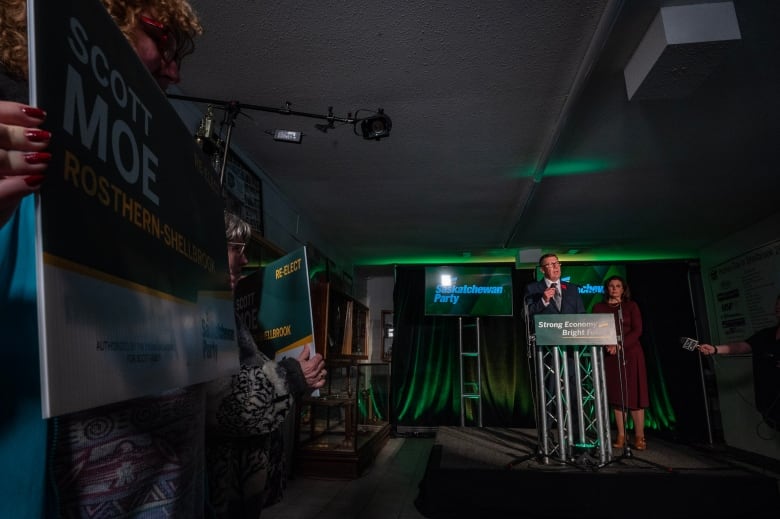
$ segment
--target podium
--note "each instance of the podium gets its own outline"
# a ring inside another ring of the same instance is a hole
[[[534,384],[536,395],[537,430],[541,462],[547,464],[552,460],[568,463],[589,463],[603,465],[612,460],[609,411],[604,374],[604,345],[618,343],[613,314],[535,314],[534,319],[534,335],[529,334],[529,347],[533,354]]]

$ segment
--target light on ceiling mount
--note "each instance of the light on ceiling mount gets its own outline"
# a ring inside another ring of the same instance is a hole
[[[221,127],[226,129],[222,154],[221,167],[219,178],[220,186],[224,182],[228,153],[230,149],[232,130],[237,116],[247,109],[286,115],[319,119],[327,122],[323,124],[315,124],[316,128],[325,133],[335,128],[335,123],[348,124],[353,125],[354,133],[357,134],[357,126],[360,122],[363,137],[367,140],[377,140],[389,136],[391,125],[391,120],[380,107],[372,116],[361,118],[353,117],[350,112],[346,118],[334,116],[333,107],[329,107],[327,115],[316,114],[291,110],[291,102],[285,102],[283,109],[256,105],[241,104],[237,101],[222,101],[213,99],[187,96],[174,94],[167,94],[168,98],[203,103],[216,106],[221,106],[225,113]],[[303,135],[300,131],[282,130],[265,130],[278,141],[300,143]]]

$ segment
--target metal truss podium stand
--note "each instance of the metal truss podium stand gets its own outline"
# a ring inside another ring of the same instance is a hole
[[[537,429],[540,455],[544,464],[555,458],[562,462],[579,462],[605,464],[611,460],[611,447],[609,409],[607,404],[603,365],[603,348],[599,346],[550,346],[536,345],[534,355],[537,389],[539,397]]]
[[[547,464],[554,460],[566,463],[579,463],[602,466],[611,461],[612,457],[609,410],[604,373],[604,358],[603,345],[617,343],[614,320],[611,314],[534,315],[537,333],[529,338],[529,346],[533,352],[537,406],[537,429],[539,445],[538,453],[541,462]]]

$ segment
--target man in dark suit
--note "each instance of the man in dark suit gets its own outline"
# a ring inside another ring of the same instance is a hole
[[[561,282],[561,264],[556,254],[549,253],[541,256],[539,264],[544,276],[541,280],[530,283],[525,288],[524,299],[527,310],[527,317],[531,322],[529,326],[533,326],[533,314],[562,314],[585,313],[584,303],[577,286],[571,283]],[[556,396],[556,381],[554,377],[548,376],[545,385],[547,394],[544,402]],[[571,432],[578,436],[579,415],[575,405],[570,408],[571,414]],[[572,357],[567,354],[570,389],[575,386],[574,365]],[[553,369],[549,364],[551,360],[548,356],[544,362],[551,371]],[[542,409],[554,411],[553,408],[543,405]]]
[[[528,306],[529,318],[538,313],[550,314],[585,313],[585,307],[577,286],[570,283],[561,282],[561,265],[556,254],[548,253],[540,257],[539,264],[544,275],[544,279],[527,284],[525,291],[525,299]],[[556,292],[560,300],[556,302]]]

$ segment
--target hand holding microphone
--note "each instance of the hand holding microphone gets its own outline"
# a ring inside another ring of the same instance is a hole
[[[704,355],[714,355],[718,353],[717,351],[717,347],[713,345],[704,343],[706,344],[699,344],[696,348]]]
[[[551,283],[551,285],[543,291],[543,299],[545,303],[545,304],[549,304],[553,299],[556,293],[556,283]]]

